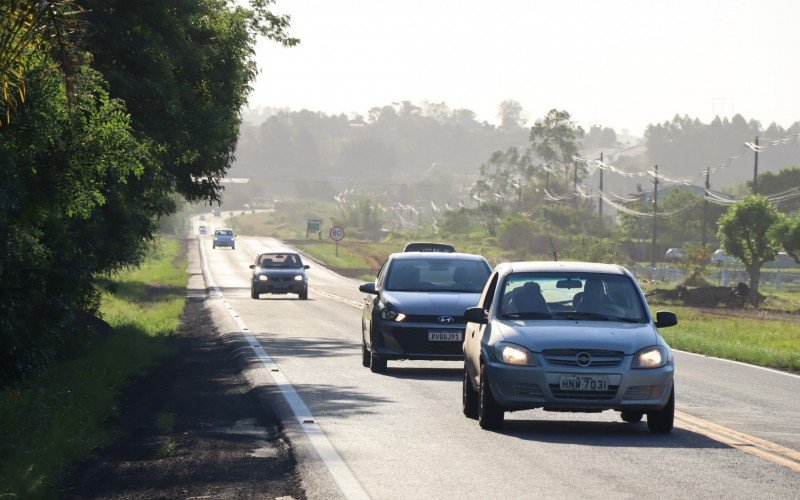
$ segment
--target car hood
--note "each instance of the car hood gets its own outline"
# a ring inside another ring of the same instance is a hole
[[[633,354],[641,348],[657,344],[657,332],[651,324],[641,324],[600,321],[555,321],[528,320],[524,321],[501,321],[497,323],[501,334],[506,341],[518,344],[534,352],[541,352],[547,349],[597,349],[622,351],[627,354]]]
[[[474,293],[420,292],[382,292],[383,303],[391,303],[402,313],[416,315],[448,315],[462,317],[467,308],[476,306],[480,298],[480,293]]]

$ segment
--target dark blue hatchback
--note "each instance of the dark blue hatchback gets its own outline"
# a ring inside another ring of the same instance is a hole
[[[476,305],[491,270],[487,260],[478,255],[458,253],[404,252],[391,255],[381,268],[374,283],[366,283],[359,288],[363,292],[369,294],[365,299],[362,318],[362,364],[375,372],[385,371],[388,360],[463,360],[463,353],[461,347],[466,324],[463,315],[465,309]]]

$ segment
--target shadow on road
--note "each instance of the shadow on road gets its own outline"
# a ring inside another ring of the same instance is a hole
[[[597,447],[671,448],[705,448],[718,449],[729,448],[729,446],[688,430],[675,427],[670,435],[658,435],[650,432],[644,420],[640,423],[632,424],[621,422],[561,421],[535,420],[506,420],[502,428],[498,433],[524,440],[560,444],[570,444]]]
[[[258,335],[260,343],[273,359],[278,361],[282,358],[293,357],[327,357],[353,355],[360,352],[360,343],[347,341],[317,338],[292,338],[278,337],[277,335],[266,332]],[[359,367],[354,364],[354,369]]]
[[[395,403],[395,400],[382,396],[375,396],[362,391],[356,386],[342,386],[315,384],[296,384],[294,387],[306,403],[313,408],[313,412],[316,417],[334,416],[341,419],[346,416],[380,414],[387,411],[384,406]],[[320,402],[324,404],[314,404]]]
[[[386,376],[400,379],[417,380],[457,381],[460,381],[464,370],[461,366],[450,368],[439,368],[395,367],[390,363],[388,369],[382,376]]]

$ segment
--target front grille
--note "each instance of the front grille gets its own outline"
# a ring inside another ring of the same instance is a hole
[[[450,316],[453,318],[453,322],[448,324],[441,324],[437,321],[440,316],[449,316],[444,314],[440,315],[422,315],[406,314],[406,319],[405,317],[404,322],[423,323],[431,323],[436,324],[440,327],[445,328],[450,327],[454,325],[463,325],[465,321],[463,316]]]
[[[609,385],[609,389],[605,391],[573,391],[561,390],[559,384],[549,384],[550,391],[554,398],[561,399],[596,401],[609,400],[614,398],[617,392],[619,386],[615,385]]]
[[[543,351],[546,362],[551,365],[566,366],[585,368],[612,367],[619,366],[624,358],[624,352],[618,351],[589,349],[585,350],[575,349],[552,349]],[[591,357],[591,363],[585,366],[579,365],[576,358],[579,353],[588,353]]]

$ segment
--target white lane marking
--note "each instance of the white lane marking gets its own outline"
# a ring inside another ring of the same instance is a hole
[[[300,427],[308,438],[323,463],[328,470],[344,496],[349,499],[369,499],[369,496],[330,441],[312,413],[302,398],[261,344],[252,334],[247,326],[224,297],[222,291],[214,281],[209,268],[203,243],[201,240],[199,244],[204,277],[208,286],[213,288],[214,292],[221,300],[239,328],[240,332],[264,367],[268,369],[276,385],[289,405]]]
[[[779,370],[738,361],[701,354],[677,349],[672,350],[684,354],[686,354],[724,362],[731,363],[747,367],[761,370],[777,374],[783,375],[800,379],[800,375],[795,374]]]

